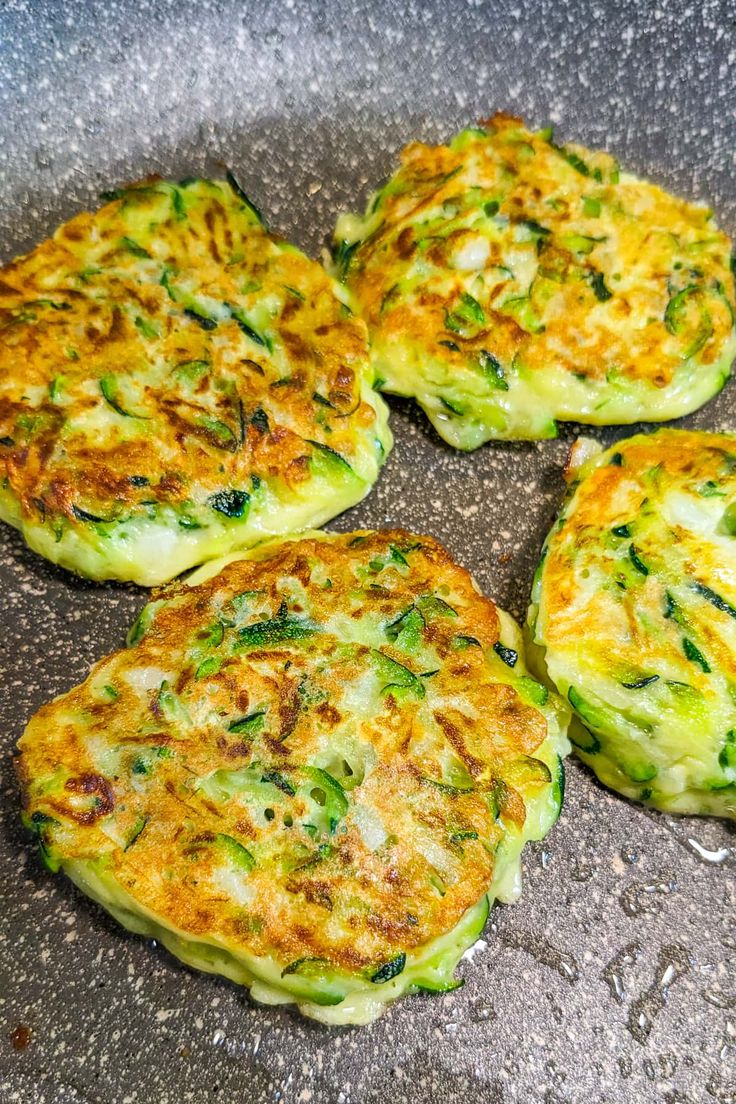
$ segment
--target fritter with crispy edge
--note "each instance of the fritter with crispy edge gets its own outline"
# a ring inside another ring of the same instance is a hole
[[[485,925],[490,900],[519,895],[519,855],[525,840],[542,838],[558,816],[563,790],[567,706],[525,672],[517,626],[477,591],[471,578],[435,540],[401,531],[313,535],[277,542],[206,566],[154,596],[130,631],[129,647],[96,664],[86,682],[39,710],[19,743],[25,824],[35,831],[48,866],[61,869],[130,929],[157,938],[185,962],[247,985],[255,999],[268,1003],[296,1002],[303,1013],[328,1023],[367,1023],[402,993],[455,988],[454,967]]]
[[[612,156],[554,142],[550,129],[532,134],[518,119],[500,114],[482,126],[461,132],[448,146],[408,145],[396,174],[370,199],[365,216],[341,216],[335,233],[335,271],[346,283],[369,324],[376,387],[416,398],[440,435],[454,447],[473,450],[487,440],[555,437],[557,419],[607,425],[676,418],[702,405],[725,384],[736,348],[733,308],[735,283],[729,266],[730,243],[706,209],[672,197],[655,185],[621,172]]]
[[[575,446],[569,491],[559,519],[548,538],[534,585],[528,625],[533,641],[529,660],[568,698],[582,724],[570,730],[579,755],[607,786],[646,804],[671,812],[736,817],[736,436],[669,429],[628,439],[586,459],[586,444]]]
[[[0,272],[0,517],[20,529],[30,546],[50,560],[87,576],[156,585],[207,559],[270,537],[318,525],[360,500],[372,486],[391,442],[384,403],[370,388],[365,324],[341,301],[346,293],[299,250],[269,232],[233,177],[228,180],[146,181],[119,192],[96,214],[79,214],[26,256],[17,258]]]

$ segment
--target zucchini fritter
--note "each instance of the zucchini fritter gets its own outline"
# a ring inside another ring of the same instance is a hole
[[[0,517],[20,529],[31,547],[53,561],[87,576],[157,584],[206,559],[272,536],[320,524],[360,500],[373,484],[391,442],[384,402],[370,390],[365,326],[339,298],[345,295],[320,267],[288,243],[268,233],[255,209],[232,177],[228,181],[147,181],[118,192],[99,212],[75,217],[29,254],[16,259],[0,272]]]
[[[540,438],[556,436],[556,419],[608,424],[676,418],[702,405],[725,384],[734,354],[734,280],[729,266],[730,244],[707,210],[671,196],[656,186],[621,172],[613,157],[574,145],[557,146],[550,130],[532,133],[517,119],[499,114],[482,126],[461,132],[448,146],[408,145],[396,174],[370,200],[364,217],[342,215],[335,233],[335,271],[346,282],[369,325],[376,387],[416,398],[441,436],[457,448],[473,449],[492,438]]]
[[[86,682],[39,710],[18,745],[25,823],[35,831],[48,866],[65,872],[127,927],[155,937],[186,962],[249,986],[254,998],[271,1003],[296,1002],[303,1013],[330,1023],[367,1023],[404,992],[453,989],[457,961],[483,928],[491,899],[518,896],[519,856],[525,840],[540,838],[556,820],[562,798],[567,707],[525,672],[517,626],[474,588],[472,580],[432,538],[394,531],[312,535],[267,545],[208,565],[156,594],[130,631],[129,647],[96,664]]]
[[[585,461],[575,472],[561,516],[548,537],[534,586],[528,624],[534,644],[530,656],[569,700],[582,724],[570,730],[579,755],[605,784],[631,798],[671,812],[736,817],[736,435],[666,429],[628,439]]]

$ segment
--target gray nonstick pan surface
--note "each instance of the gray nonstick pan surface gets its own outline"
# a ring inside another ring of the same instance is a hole
[[[450,995],[406,999],[367,1029],[325,1029],[286,1010],[258,1008],[235,985],[183,968],[162,949],[125,933],[63,879],[43,871],[20,826],[10,753],[28,717],[41,703],[82,679],[91,663],[119,644],[145,593],[132,587],[90,585],[44,563],[4,526],[0,531],[0,786],[0,1104],[293,1104],[393,1104],[476,1100],[485,1104],[725,1104],[736,1101],[736,834],[729,824],[649,814],[602,790],[577,762],[569,762],[567,807],[549,838],[525,853],[525,892],[519,905],[494,909],[485,936],[462,966],[466,986]],[[736,6],[732,3],[577,3],[572,0],[521,0],[515,5],[459,2],[281,3],[0,0],[0,260],[29,247],[107,188],[152,172],[184,177],[230,165],[277,229],[317,256],[339,210],[356,205],[390,171],[399,148],[412,137],[436,140],[499,108],[523,115],[534,125],[556,124],[559,135],[608,148],[628,167],[688,196],[707,198],[727,230],[736,233]],[[402,525],[437,535],[500,604],[523,617],[535,559],[562,493],[561,470],[575,426],[550,443],[490,445],[469,456],[444,447],[411,403],[392,402],[396,446],[373,493],[335,527]],[[736,412],[734,383],[687,424],[733,429]],[[629,431],[592,431],[606,442]]]

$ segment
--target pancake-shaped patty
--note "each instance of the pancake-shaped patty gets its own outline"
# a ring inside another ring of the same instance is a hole
[[[551,130],[532,133],[517,119],[500,114],[481,127],[463,131],[447,146],[408,145],[398,170],[370,200],[364,217],[341,216],[335,234],[335,269],[353,294],[369,325],[377,387],[416,398],[441,436],[457,448],[472,449],[492,438],[539,438],[556,436],[556,419],[607,425],[674,418],[697,408],[724,386],[734,354],[734,281],[729,267],[730,243],[706,209],[672,197],[658,187],[621,172],[612,156],[554,142]]]
[[[22,736],[18,763],[26,824],[38,834],[42,854],[132,930],[155,936],[184,961],[247,985],[261,1002],[296,1002],[305,1014],[333,1023],[366,1023],[403,992],[452,989],[457,961],[484,926],[490,900],[518,895],[519,855],[525,840],[541,838],[559,815],[567,707],[525,672],[518,631],[435,540],[398,531],[319,534],[271,544],[201,568],[187,581],[159,591],[130,630],[129,647],[96,664],[86,682],[39,710]]]
[[[546,544],[534,587],[529,618],[535,662],[569,700],[582,724],[571,735],[579,754],[605,784],[631,798],[673,812],[736,817],[736,436],[669,429],[624,440],[587,460],[574,471],[567,500]]]
[[[232,177],[227,181],[146,181],[121,191],[96,214],[80,214],[30,253],[0,269],[0,517],[21,530],[29,545],[49,559],[86,576],[159,584],[207,558],[277,535],[321,524],[361,499],[373,484],[391,442],[383,401],[370,390],[365,326],[339,298],[346,296],[320,267],[288,243],[268,233],[257,212]]]

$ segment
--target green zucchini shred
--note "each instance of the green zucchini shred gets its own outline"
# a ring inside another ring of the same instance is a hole
[[[406,963],[406,954],[402,952],[393,959],[380,966],[370,977],[371,982],[375,984],[382,984],[387,982],[398,976],[404,970]]]
[[[644,576],[649,576],[649,568],[640,557],[638,550],[633,543],[629,545],[628,555],[631,562],[638,572]]]
[[[305,439],[305,443],[309,444],[320,456],[338,466],[352,475],[356,475],[351,465],[343,455],[329,446],[317,441],[309,439]]]
[[[319,631],[318,627],[308,620],[292,617],[287,615],[256,622],[242,628],[238,632],[236,642],[234,646],[235,651],[267,647],[290,641],[307,639]]]
[[[244,190],[232,171],[229,169],[226,170],[226,179],[232,190],[246,207],[255,217],[262,227],[267,230],[267,224],[261,211],[249,197]]]
[[[703,654],[693,642],[688,637],[683,637],[682,644],[683,650],[685,655],[688,660],[698,665],[705,674],[711,673],[711,668]]]
[[[726,613],[731,617],[736,619],[736,607],[727,602],[719,595],[706,585],[696,581],[691,584],[691,588],[718,610]]]
[[[478,358],[481,368],[486,379],[495,390],[508,391],[509,385],[502,366],[497,358],[486,350],[484,349],[479,352]]]
[[[250,736],[255,735],[264,726],[266,710],[258,710],[236,720],[231,722],[228,726],[228,731],[237,734],[246,734]]]
[[[218,833],[215,837],[215,841],[232,864],[244,872],[249,873],[253,870],[256,864],[255,858],[245,847],[232,837],[223,833]]]
[[[379,650],[371,649],[370,656],[379,679],[385,684],[380,689],[381,694],[401,692],[412,694],[418,698],[424,698],[426,694],[426,689],[418,676],[405,666]]]
[[[146,827],[151,817],[147,816],[139,816],[136,821],[131,835],[124,847],[124,851],[128,851],[136,842]]]

